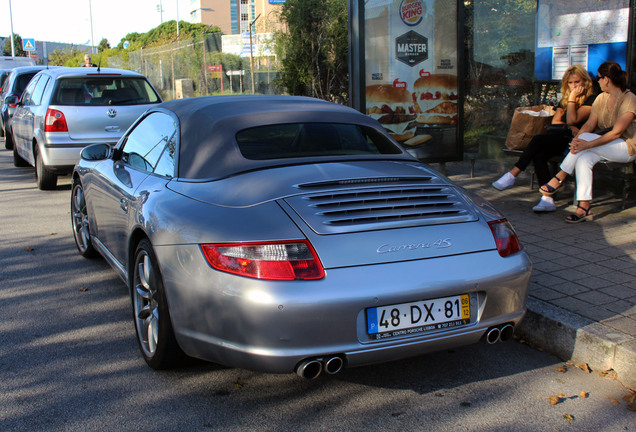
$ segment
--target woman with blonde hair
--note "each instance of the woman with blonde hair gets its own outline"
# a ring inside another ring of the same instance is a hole
[[[555,115],[552,120],[552,125],[562,125],[563,127],[553,133],[541,134],[534,137],[517,161],[512,169],[491,185],[500,191],[506,189],[513,185],[517,176],[533,161],[539,184],[545,184],[550,180],[551,176],[548,165],[549,159],[554,156],[564,156],[568,149],[572,137],[577,135],[580,128],[588,118],[595,98],[592,79],[583,67],[577,64],[570,67],[565,71],[561,81],[561,88],[562,98],[556,109]],[[545,195],[533,209],[537,212],[555,211],[556,209],[552,196]]]
[[[598,81],[602,91],[594,103],[589,118],[569,145],[570,151],[561,164],[561,170],[547,183],[540,187],[540,191],[543,196],[554,194],[561,186],[566,177],[576,171],[576,197],[578,204],[575,213],[566,217],[567,223],[578,223],[594,219],[591,210],[593,166],[601,160],[623,163],[627,163],[636,160],[636,95],[627,89],[625,73],[617,62],[607,61],[598,68]],[[591,133],[598,129],[610,129],[603,134]]]

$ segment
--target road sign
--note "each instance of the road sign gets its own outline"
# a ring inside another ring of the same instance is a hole
[[[23,43],[23,50],[26,51],[34,51],[36,50],[34,38],[24,38],[22,39]]]

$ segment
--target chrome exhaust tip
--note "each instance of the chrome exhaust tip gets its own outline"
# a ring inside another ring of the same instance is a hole
[[[486,334],[486,339],[487,343],[492,344],[496,343],[500,338],[501,333],[499,329],[495,327],[494,327],[490,329],[489,329]]]
[[[513,337],[514,333],[514,326],[511,324],[506,324],[501,328],[500,333],[499,340],[503,342],[509,341]]]
[[[329,359],[324,362],[324,369],[326,373],[331,374],[335,374],[341,371],[344,365],[344,360],[340,357],[336,356]]]
[[[303,378],[310,380],[316,379],[322,372],[323,366],[320,361],[315,359],[305,360],[300,362],[297,367],[296,370],[297,375]]]

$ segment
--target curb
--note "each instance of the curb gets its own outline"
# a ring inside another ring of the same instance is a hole
[[[616,373],[619,381],[628,388],[636,389],[636,340],[632,337],[603,324],[585,318],[537,299],[529,297],[527,304],[527,313],[516,329],[517,336],[542,349],[557,356],[565,361],[570,361],[576,364],[587,363],[591,369],[604,372],[613,369]]]

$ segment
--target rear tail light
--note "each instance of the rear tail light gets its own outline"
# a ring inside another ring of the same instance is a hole
[[[519,240],[511,224],[505,219],[504,219],[487,222],[493,234],[498,252],[500,256],[505,257],[521,251],[521,246]]]
[[[201,246],[204,255],[210,265],[218,270],[252,278],[267,280],[305,280],[320,279],[325,276],[324,270],[320,261],[312,246],[305,240],[293,241],[225,244],[205,244]]]
[[[64,115],[61,111],[48,108],[45,118],[45,132],[68,132],[67,122]]]

